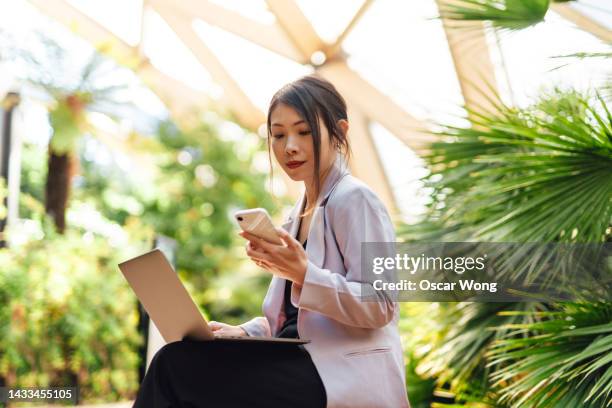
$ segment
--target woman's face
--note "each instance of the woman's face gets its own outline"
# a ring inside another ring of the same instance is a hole
[[[308,183],[313,183],[314,167],[315,163],[313,137],[308,123],[290,106],[283,104],[278,104],[271,113],[271,144],[275,157],[289,177],[295,181],[304,181]],[[320,171],[319,176],[326,171],[336,158],[336,150],[331,146],[329,132],[323,123],[319,118],[319,124],[321,140],[320,163]]]

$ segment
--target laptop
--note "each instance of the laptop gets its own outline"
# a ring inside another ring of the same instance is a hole
[[[119,268],[166,342],[180,341],[187,336],[192,340],[211,341],[221,340],[225,341],[289,343],[302,344],[309,343],[309,340],[299,339],[253,336],[240,336],[214,335],[207,322],[169,262],[159,249],[155,249],[149,252],[119,264]]]

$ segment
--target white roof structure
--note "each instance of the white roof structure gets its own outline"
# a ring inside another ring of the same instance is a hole
[[[109,54],[120,63],[131,67],[177,117],[213,101],[222,103],[241,125],[261,133],[267,101],[279,86],[306,73],[315,71],[332,82],[346,98],[349,105],[350,134],[354,156],[351,165],[352,172],[373,188],[395,214],[401,211],[401,201],[411,200],[398,194],[398,177],[387,163],[400,148],[381,147],[380,140],[387,137],[419,154],[430,139],[431,120],[462,114],[456,108],[464,103],[474,109],[489,107],[488,95],[498,91],[505,98],[515,82],[519,88],[521,66],[509,73],[503,63],[514,51],[499,45],[481,23],[470,23],[470,29],[435,19],[438,0],[340,0],[332,2],[320,0],[155,0],[29,0],[38,10],[63,24],[95,46],[106,45]],[[564,31],[572,24],[588,33],[588,40],[577,39],[577,48],[612,44],[611,15],[591,14],[604,0],[584,0],[575,5],[557,3],[553,5],[553,20],[562,21]],[[518,33],[506,43],[511,44],[518,37],[532,34]],[[178,75],[168,73],[175,68]]]

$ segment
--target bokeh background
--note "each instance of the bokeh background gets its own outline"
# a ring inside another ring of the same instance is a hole
[[[385,202],[396,224],[398,240],[412,242],[443,241],[610,243],[612,233],[612,4],[606,0],[549,1],[545,0],[201,0],[0,0],[0,88],[2,137],[0,145],[0,386],[79,386],[79,404],[129,403],[137,393],[146,340],[136,299],[116,265],[166,239],[179,275],[207,318],[237,324],[259,314],[270,276],[249,263],[231,216],[238,208],[265,207],[279,224],[303,189],[288,179],[274,162],[273,177],[266,143],[265,114],[271,95],[285,83],[314,72],[332,81],[348,101],[353,174],[371,186]],[[405,348],[408,394],[413,407],[603,407],[612,405],[612,304],[604,298],[601,302],[457,303],[402,303],[401,331]]]

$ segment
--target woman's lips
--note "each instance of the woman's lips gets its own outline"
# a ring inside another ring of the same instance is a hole
[[[287,167],[294,169],[301,166],[301,165],[305,163],[304,161],[292,161],[287,163]]]

